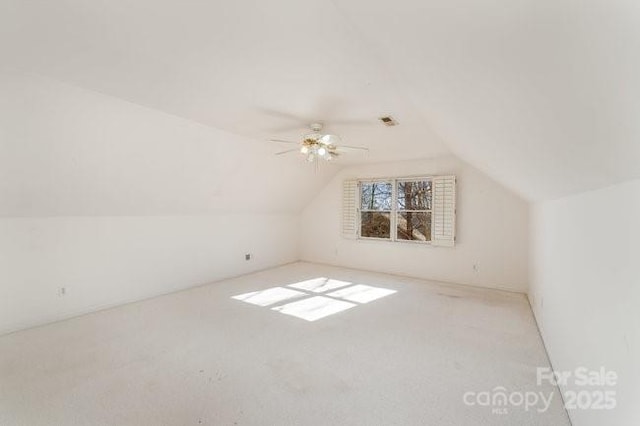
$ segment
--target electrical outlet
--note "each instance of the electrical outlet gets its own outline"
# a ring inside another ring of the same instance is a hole
[[[57,294],[59,297],[63,297],[66,296],[67,292],[67,291],[66,287],[61,287],[57,289]]]
[[[475,273],[479,273],[480,269],[480,267],[479,263],[474,263],[473,266],[473,270]]]
[[[247,261],[251,260],[252,256],[250,253],[246,253],[248,254],[245,254],[245,260]]]

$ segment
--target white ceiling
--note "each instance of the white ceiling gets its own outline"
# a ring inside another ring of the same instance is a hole
[[[454,153],[533,200],[551,198],[640,177],[640,2],[632,0],[446,0],[396,0],[391,4],[358,0],[335,2],[363,37],[378,48],[397,74],[404,93],[408,93]]]
[[[0,44],[4,66],[32,71],[260,141],[270,137],[297,138],[309,121],[326,121],[329,130],[341,134],[347,144],[370,146],[370,155],[353,154],[345,162],[385,161],[436,156],[449,150],[530,199],[551,198],[640,176],[640,79],[640,3],[633,1],[507,0],[398,0],[391,2],[364,0],[257,1],[211,2],[200,1],[104,0],[29,1],[5,0],[0,6]],[[384,128],[375,118],[391,112],[401,124],[396,128]],[[361,123],[348,125],[332,124],[340,120],[355,120]]]
[[[272,137],[298,140],[312,121],[326,122],[325,130],[340,134],[346,145],[362,145],[371,148],[368,157],[358,153],[345,156],[344,161],[378,161],[438,155],[447,152],[416,109],[399,90],[382,63],[378,62],[330,2],[322,1],[236,1],[230,2],[130,0],[88,1],[16,1],[13,16],[3,15],[14,27],[5,46],[13,63],[32,71],[190,119],[220,129],[263,141]],[[384,127],[376,118],[391,112],[403,125],[395,128]],[[339,121],[356,121],[350,125],[340,125]]]

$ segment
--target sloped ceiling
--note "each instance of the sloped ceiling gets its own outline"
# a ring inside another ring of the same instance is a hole
[[[640,3],[632,0],[454,0],[440,1],[400,0],[390,3],[361,0],[336,1],[338,7],[363,38],[376,47],[386,62],[392,66],[402,87],[442,137],[453,152],[532,200],[553,198],[634,178],[640,177],[640,57]]]
[[[203,215],[215,213],[294,213],[300,211],[324,185],[337,170],[333,165],[323,164],[317,169],[297,158],[289,159],[274,156],[270,146],[145,107],[42,77],[0,72],[0,206],[0,216],[112,216]]]
[[[343,164],[432,157],[451,151],[531,200],[552,198],[640,176],[640,121],[635,118],[640,108],[640,6],[634,1],[499,0],[480,2],[473,0],[399,0],[392,2],[346,0],[201,2],[197,1],[106,0],[26,1],[10,0],[0,4],[0,45],[4,67],[37,73],[194,121],[257,143],[269,137],[297,138],[309,121],[323,121],[351,145],[367,145],[372,151],[366,156],[354,155],[344,159]],[[401,124],[395,128],[382,128],[374,119],[391,112]]]
[[[169,1],[143,0],[27,2],[10,0],[13,10],[2,16],[4,50],[15,66],[196,121],[212,127],[264,142],[271,137],[297,140],[314,120],[326,123],[327,130],[341,135],[346,145],[367,145],[371,154],[346,156],[342,163],[433,156],[447,151],[405,95],[399,91],[384,64],[376,60],[332,4],[324,0],[300,1]],[[402,125],[396,128],[385,128],[376,118],[389,113],[398,117]]]

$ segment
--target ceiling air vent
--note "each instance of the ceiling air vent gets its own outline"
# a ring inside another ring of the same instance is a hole
[[[389,116],[384,116],[379,118],[379,120],[386,126],[390,127],[398,125],[398,123],[393,117]]]

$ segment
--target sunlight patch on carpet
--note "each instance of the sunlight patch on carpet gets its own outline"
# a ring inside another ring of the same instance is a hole
[[[315,321],[385,297],[394,294],[396,290],[353,283],[325,277],[320,277],[302,281],[282,287],[275,287],[253,292],[232,296],[232,299],[263,307],[268,307],[272,310],[309,321]],[[292,302],[291,299],[299,299]]]
[[[329,296],[346,300],[359,303],[367,303],[387,296],[396,292],[397,291],[388,289],[359,284],[327,294]]]
[[[297,297],[303,296],[307,296],[307,294],[302,292],[280,287],[276,287],[234,296],[231,298],[252,304],[260,306],[267,306],[287,300]]]
[[[297,289],[311,291],[315,293],[319,293],[327,291],[332,290],[352,284],[352,283],[344,281],[337,280],[329,278],[322,277],[320,278],[316,278],[309,280],[303,281],[293,284],[288,285],[288,287],[296,288]]]
[[[357,306],[356,304],[321,296],[315,296],[281,306],[270,308],[284,314],[293,316],[310,321],[314,321]]]

